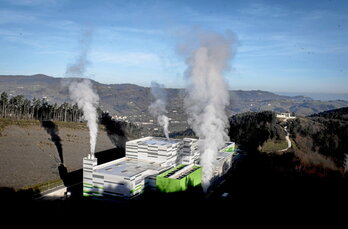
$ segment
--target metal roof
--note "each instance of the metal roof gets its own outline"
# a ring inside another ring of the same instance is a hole
[[[155,145],[172,145],[177,143],[181,141],[180,140],[170,139],[169,140],[165,138],[161,138],[151,137],[151,138],[143,140],[138,141],[138,144]]]
[[[108,165],[97,169],[96,170],[97,173],[113,175],[125,177],[130,177],[135,176],[147,170],[154,170],[158,171],[162,169],[163,169],[160,165],[152,162],[148,162],[140,160],[130,159],[122,160],[124,159],[118,159],[120,160],[115,160],[114,163],[108,163]]]

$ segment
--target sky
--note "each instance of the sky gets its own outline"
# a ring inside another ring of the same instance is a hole
[[[132,83],[144,86],[150,86],[151,81],[156,81],[169,87],[179,88],[185,86],[184,73],[186,67],[184,59],[178,55],[177,46],[180,40],[196,28],[200,28],[222,34],[228,31],[234,33],[235,41],[233,48],[234,56],[230,63],[230,69],[224,75],[231,90],[264,90],[276,92],[291,93],[303,92],[310,93],[348,93],[348,0],[337,0],[247,1],[220,0],[208,1],[201,0],[183,1],[177,0],[171,1],[157,0],[128,1],[50,0],[0,0],[0,75],[28,75],[40,73],[56,77],[64,77],[67,68],[79,55],[84,34],[88,31],[92,34],[88,48],[88,64],[85,76],[102,83]]]

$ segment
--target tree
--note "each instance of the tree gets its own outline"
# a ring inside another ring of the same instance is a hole
[[[39,119],[39,111],[40,107],[41,103],[40,105],[40,100],[35,98],[33,100],[33,115],[34,119],[37,119],[35,120]]]
[[[28,99],[24,99],[23,104],[23,115],[26,119],[30,119],[31,115],[30,116],[31,101]]]
[[[2,109],[1,108],[2,112],[2,115],[5,119],[6,117],[6,111],[8,103],[8,97],[9,97],[7,93],[5,92],[4,91],[1,95],[1,98],[0,98]]]
[[[15,115],[17,119],[21,119],[22,118],[23,104],[24,100],[24,96],[22,95],[18,95],[13,98],[15,98],[16,112],[15,112],[16,114]]]

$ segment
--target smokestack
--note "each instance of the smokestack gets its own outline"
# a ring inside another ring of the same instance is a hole
[[[228,68],[232,55],[232,47],[234,40],[232,33],[220,34],[203,31],[198,31],[193,38],[195,42],[195,47],[190,44],[181,44],[181,48],[182,53],[186,59],[187,68],[185,72],[185,76],[188,83],[186,96],[184,102],[185,109],[188,116],[188,123],[193,130],[200,139],[199,144],[201,152],[201,158],[200,158],[202,169],[202,186],[204,191],[208,190],[213,174],[218,150],[229,140],[227,132],[229,124],[225,109],[229,102],[228,86],[223,75]]]
[[[73,101],[77,103],[78,107],[83,110],[84,115],[83,118],[87,121],[87,125],[89,129],[90,143],[90,156],[88,157],[94,158],[95,147],[96,143],[98,129],[97,118],[97,109],[99,101],[99,97],[97,93],[93,90],[92,83],[89,79],[76,79],[76,78],[84,77],[87,67],[90,63],[87,58],[89,53],[92,34],[92,30],[88,30],[83,33],[82,39],[80,41],[80,51],[74,63],[68,65],[66,71],[65,76],[70,77],[75,77],[72,79],[67,81],[69,85],[68,85],[70,97]]]
[[[167,112],[165,106],[166,108],[166,102],[167,98],[166,97],[166,93],[164,89],[164,85],[159,84],[156,82],[151,82],[151,93],[155,99],[155,101],[150,104],[149,109],[150,114],[156,118],[158,123],[162,128],[163,126],[163,131],[166,138],[169,139],[169,130],[168,132],[169,121],[168,117],[165,115]]]

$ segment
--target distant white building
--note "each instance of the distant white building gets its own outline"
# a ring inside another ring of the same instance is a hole
[[[129,118],[126,116],[121,116],[123,115],[117,116],[119,115],[116,115],[112,116],[112,119],[117,120],[121,120],[125,121]]]
[[[291,113],[285,112],[283,113],[278,114],[275,116],[279,119],[284,119],[286,121],[288,119],[296,119],[296,116],[292,116]]]

